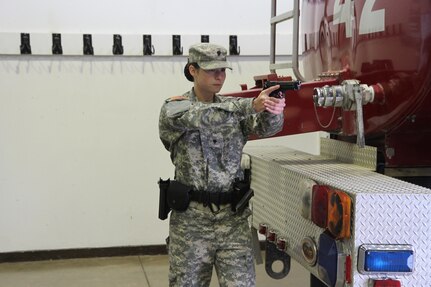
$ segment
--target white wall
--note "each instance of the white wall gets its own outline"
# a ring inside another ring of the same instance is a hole
[[[269,54],[270,8],[270,3],[263,1],[252,2],[244,0],[231,1],[225,0],[214,1],[204,0],[160,0],[156,1],[128,0],[123,1],[109,0],[102,1],[94,0],[78,0],[74,1],[56,0],[42,0],[38,1],[22,0],[0,0],[0,54],[19,54],[20,33],[30,33],[33,54],[43,55],[51,53],[52,33],[61,33],[64,54],[82,54],[82,34],[92,34],[95,55],[112,55],[112,34],[122,34],[125,55],[142,55],[142,34],[152,34],[152,41],[157,55],[172,55],[172,35],[176,34],[181,35],[185,55],[189,45],[200,41],[200,35],[210,35],[210,41],[214,41],[225,46],[229,44],[229,35],[237,35],[241,55],[265,55]],[[291,52],[289,30],[292,25],[282,23],[278,31],[279,36],[277,48],[278,54],[287,54]],[[292,4],[288,1],[280,1],[278,11],[282,12],[287,11]]]
[[[163,149],[158,137],[158,112],[165,98],[185,92],[192,86],[182,74],[186,58],[182,56],[125,57],[41,56],[0,55],[0,252],[73,248],[163,244],[168,230],[167,221],[157,220],[158,196],[157,179],[172,177],[173,171],[168,152]],[[104,34],[121,33],[170,33],[175,29],[175,33],[204,34],[212,32],[230,34],[256,32],[268,33],[269,2],[257,1],[251,5],[249,1],[111,1],[23,1],[0,0],[0,32],[13,34],[24,32],[50,33],[54,32],[85,33],[89,30]],[[229,58],[234,69],[228,76],[223,92],[237,91],[243,82],[253,86],[253,76],[268,73],[268,56],[238,56]],[[252,144],[293,144],[316,153],[317,134],[311,134],[303,141],[297,137],[257,142]],[[244,47],[252,44],[264,47],[270,43],[244,43]]]
[[[0,0],[0,27],[6,31],[15,32],[47,32],[82,33],[86,32],[97,33],[139,33],[162,34],[186,34],[195,33],[199,34],[235,33],[268,33],[270,9],[270,3],[259,1],[252,2],[244,0],[231,1],[227,0],[212,1],[208,0],[163,0],[153,1],[127,0],[123,1],[109,0],[102,1],[96,0],[77,0],[73,1],[57,0],[41,0],[37,1],[23,0]]]

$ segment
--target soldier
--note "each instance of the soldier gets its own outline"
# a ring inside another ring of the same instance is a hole
[[[236,210],[233,205],[233,190],[235,179],[241,179],[245,176],[241,166],[241,157],[243,148],[251,134],[263,137],[274,135],[282,129],[283,123],[284,98],[269,97],[270,93],[280,86],[275,86],[262,91],[257,98],[239,98],[222,96],[218,94],[224,83],[226,76],[226,69],[232,69],[226,59],[227,51],[223,46],[207,43],[190,46],[188,61],[184,70],[186,78],[194,83],[193,88],[181,96],[173,97],[165,101],[161,109],[159,123],[159,132],[162,143],[169,152],[175,168],[175,181],[190,188],[190,201],[184,210],[172,210],[169,226],[169,286],[209,286],[214,266],[221,286],[255,286],[255,273],[250,230],[248,218],[251,213],[250,209]]]

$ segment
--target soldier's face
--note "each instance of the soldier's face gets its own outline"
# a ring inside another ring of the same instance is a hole
[[[193,71],[194,72],[190,71],[194,78],[195,84],[199,86],[200,88],[212,93],[218,93],[221,89],[223,85],[226,78],[226,73],[225,68],[210,70],[196,69],[195,70],[193,66]]]

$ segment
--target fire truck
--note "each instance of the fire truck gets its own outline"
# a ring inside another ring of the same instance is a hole
[[[396,287],[400,286],[431,287],[431,30],[431,2],[427,0],[305,0],[293,0],[293,11],[277,14],[277,0],[272,0],[271,29],[270,75],[255,76],[255,86],[233,94],[242,97],[255,97],[268,82],[297,84],[285,92],[286,102],[284,128],[277,136],[324,131],[330,136],[321,138],[319,156],[284,147],[247,146],[243,155],[250,158],[251,186],[255,193],[250,204],[252,211],[252,227],[266,238],[265,268],[272,278],[282,278],[289,273],[291,259],[297,261],[310,272],[310,286]],[[283,21],[293,21],[292,59],[286,63],[276,63],[276,26]],[[294,76],[280,76],[277,71],[291,67]],[[273,270],[275,261],[282,262],[282,271]]]

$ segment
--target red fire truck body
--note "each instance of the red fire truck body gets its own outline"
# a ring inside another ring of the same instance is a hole
[[[322,139],[320,156],[311,155],[295,150],[271,147],[245,148],[245,156],[250,156],[252,180],[251,185],[255,193],[251,203],[253,214],[252,225],[267,237],[267,272],[276,279],[287,274],[290,256],[311,272],[311,286],[431,286],[431,252],[428,246],[431,235],[430,215],[431,189],[431,87],[431,2],[427,0],[303,0],[301,10],[296,0],[293,10],[277,15],[277,2],[272,0],[270,74],[255,77],[256,87],[233,94],[237,96],[248,97],[256,96],[267,81],[291,81],[291,77],[280,76],[275,72],[283,68],[293,68],[295,80],[301,81],[300,89],[287,91],[284,128],[278,136],[320,131],[327,131],[332,139]],[[275,63],[276,24],[293,19],[292,63]],[[284,262],[284,270],[278,273],[270,268],[275,259]]]

